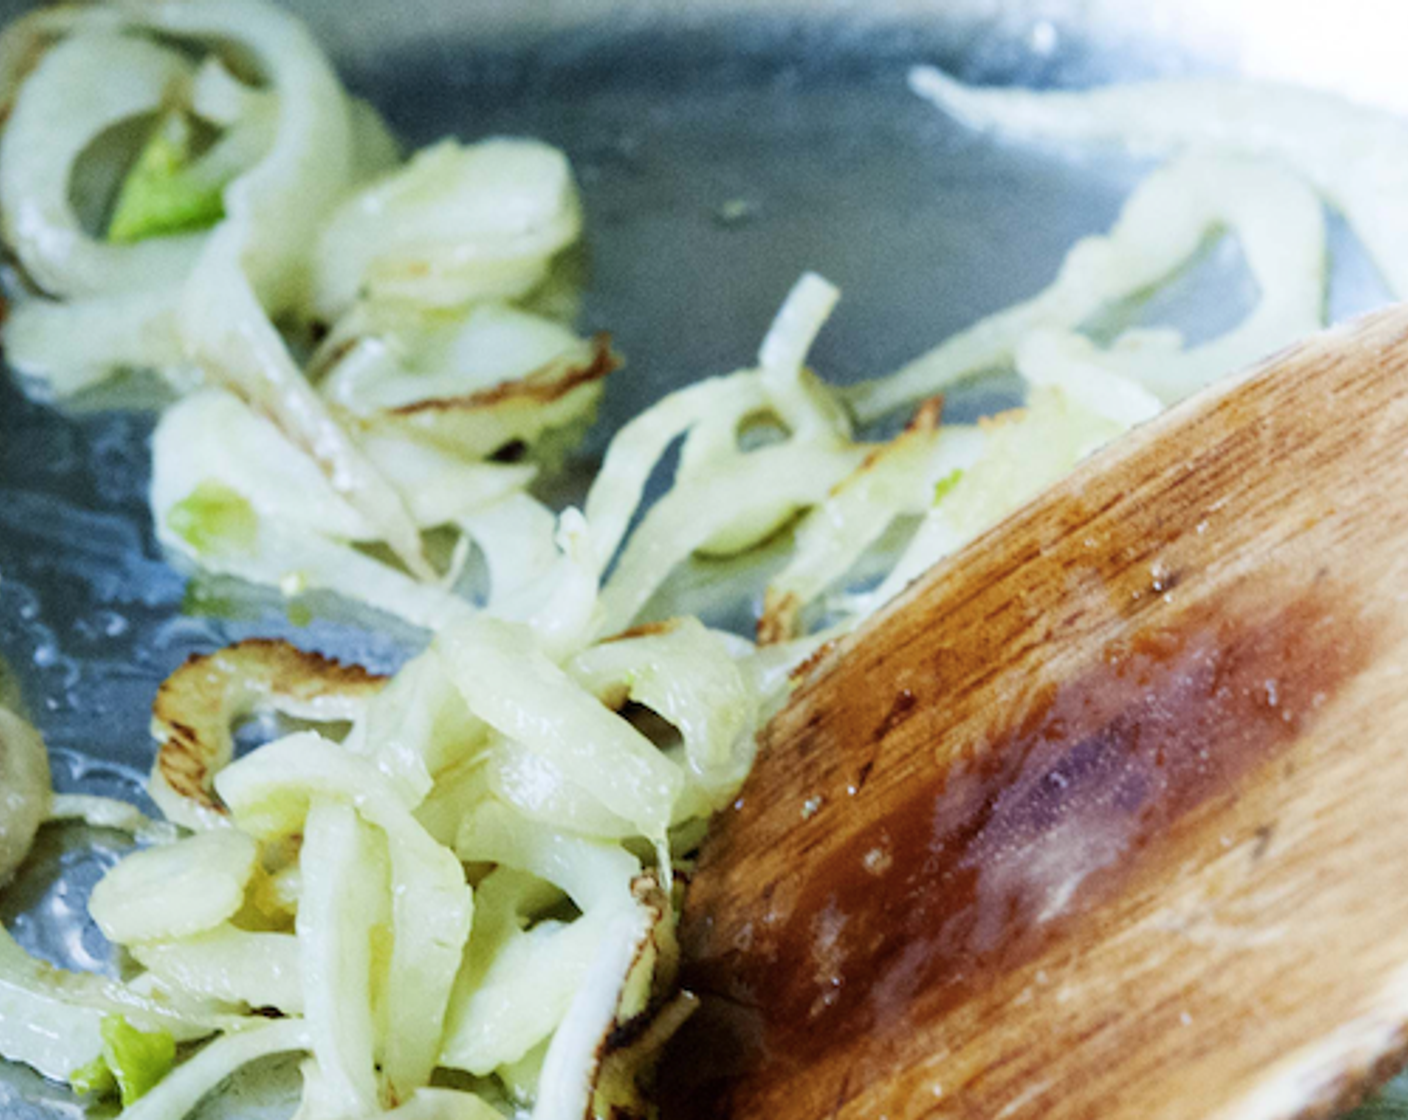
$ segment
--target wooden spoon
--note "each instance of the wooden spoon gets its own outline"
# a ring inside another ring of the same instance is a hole
[[[972,1118],[1273,1118],[1332,1116],[1393,1071],[1408,1050],[1408,306],[1325,333],[1137,429],[959,555],[938,565],[866,628],[827,653],[764,733],[761,760],[735,806],[717,819],[686,900],[684,981],[704,1006],[670,1050],[663,1073],[664,1116],[765,1120]]]

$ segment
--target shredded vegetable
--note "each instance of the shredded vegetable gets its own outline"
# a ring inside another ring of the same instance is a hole
[[[0,137],[0,233],[23,273],[3,335],[8,360],[39,395],[74,396],[125,369],[153,370],[173,391],[153,434],[150,503],[158,541],[187,565],[297,595],[323,589],[423,630],[427,646],[387,677],[273,640],[250,640],[194,658],[168,676],[153,702],[151,794],[165,820],[111,800],[50,792],[45,747],[34,728],[0,707],[0,881],[20,867],[45,820],[79,820],[136,841],[91,892],[89,914],[129,964],[123,980],[51,969],[0,931],[0,1054],[90,1094],[120,1094],[124,1120],[180,1120],[236,1069],[274,1054],[301,1056],[301,1120],[611,1119],[648,1115],[652,1061],[695,1004],[676,988],[677,870],[688,870],[710,816],[735,798],[755,757],[759,724],[785,700],[793,673],[822,645],[855,629],[937,561],[972,542],[1095,449],[1200,387],[1321,325],[1326,297],[1324,198],[1350,218],[1394,288],[1408,292],[1405,125],[1315,95],[1201,80],[1068,95],[972,90],[927,67],[912,72],[912,88],[961,120],[1018,137],[1121,141],[1176,153],[1135,188],[1110,231],[1075,243],[1047,289],[952,336],[888,377],[838,389],[807,364],[840,292],[809,272],[786,295],[751,364],[655,400],[611,437],[581,508],[551,509],[538,487],[593,414],[619,359],[606,335],[581,336],[565,316],[575,302],[560,259],[581,237],[582,210],[567,157],[534,139],[447,140],[404,159],[376,110],[348,94],[302,25],[263,0],[105,0],[35,13],[0,36],[0,81],[13,105]],[[1254,310],[1221,337],[1192,345],[1172,331],[1126,330],[1110,342],[1093,334],[1092,319],[1167,282],[1221,232],[1237,237],[1260,294]],[[678,606],[682,572],[724,559],[724,595],[758,598],[753,636],[723,633]],[[76,164],[99,133],[132,134],[105,226],[78,212],[69,191]],[[1022,406],[976,423],[946,423],[942,393],[959,381],[1010,368],[1023,382]],[[237,757],[238,729],[262,717],[292,720]],[[872,438],[874,423],[902,409],[913,416],[898,435]]]
[[[1053,284],[1032,299],[1000,312],[956,334],[887,378],[862,384],[849,391],[852,403],[861,419],[873,419],[944,389],[959,379],[1011,364],[1018,348],[1037,330],[1074,330],[1106,306],[1149,289],[1166,280],[1191,259],[1209,234],[1226,228],[1237,234],[1261,293],[1257,309],[1236,328],[1217,339],[1189,349],[1171,332],[1130,331],[1107,350],[1090,350],[1090,362],[1145,388],[1166,404],[1181,398],[1214,378],[1264,356],[1321,325],[1325,298],[1325,234],[1321,203],[1307,186],[1277,167],[1225,154],[1194,154],[1154,171],[1131,195],[1110,234],[1084,239],[1071,248]]]
[[[80,1092],[104,1092],[110,1082],[115,1086],[124,1107],[132,1105],[154,1087],[172,1068],[175,1058],[175,1040],[169,1032],[162,1030],[148,1032],[135,1029],[121,1015],[107,1015],[103,1020],[100,1029],[103,1045],[101,1056],[79,1078],[75,1077],[75,1088]]]
[[[965,86],[933,67],[916,67],[909,79],[914,91],[973,127],[996,129],[1013,136],[1066,142],[1117,141],[1143,152],[1164,152],[1195,148],[1214,148],[1266,159],[1298,172],[1329,203],[1343,212],[1395,295],[1408,297],[1408,223],[1396,201],[1408,184],[1408,126],[1401,117],[1351,103],[1337,96],[1291,86],[1205,78],[1114,86],[1082,93],[979,89]]]
[[[258,857],[257,845],[240,831],[224,829],[196,834],[168,845],[145,849],[120,862],[94,888],[89,904],[90,913],[109,940],[121,944],[184,936],[209,930],[228,920],[240,909]]]
[[[449,140],[418,153],[408,165],[367,186],[341,206],[324,228],[317,253],[314,302],[320,314],[332,320],[349,307],[360,292],[374,299],[394,299],[434,307],[456,307],[475,301],[523,296],[543,281],[550,258],[577,238],[581,219],[570,169],[560,152],[535,141],[496,139],[465,148]]]
[[[324,722],[348,721],[360,714],[385,683],[381,678],[275,641],[253,640],[187,662],[164,682],[153,703],[152,732],[160,744],[150,780],[150,793],[169,819],[192,830],[223,825],[224,809],[214,797],[214,779],[234,756],[233,727],[240,720],[267,710]]]
[[[208,228],[223,216],[222,182],[204,181],[190,173],[191,125],[183,115],[172,114],[167,116],[146,144],[116,200],[106,236],[112,243],[130,243],[156,237]]]
[[[0,705],[0,883],[8,881],[27,855],[37,832],[49,812],[52,798],[47,750],[37,731],[26,721]]]

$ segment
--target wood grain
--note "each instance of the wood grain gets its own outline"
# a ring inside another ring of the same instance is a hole
[[[685,983],[704,996],[704,1010],[675,1042],[664,1070],[664,1116],[788,1120],[950,1117],[1136,1119],[1330,1117],[1397,1066],[1408,1041],[1408,309],[1397,308],[1325,334],[1135,431],[958,556],[936,567],[871,624],[821,661],[766,732],[761,760],[736,806],[717,820],[686,901]]]

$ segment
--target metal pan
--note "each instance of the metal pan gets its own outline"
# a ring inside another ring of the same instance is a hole
[[[579,453],[565,496],[589,473],[611,429],[674,386],[749,363],[778,302],[801,271],[814,268],[841,286],[845,298],[812,357],[817,369],[838,382],[882,374],[958,328],[1043,286],[1075,238],[1106,228],[1144,166],[1115,152],[1078,155],[1002,144],[964,132],[907,92],[904,73],[913,62],[934,62],[971,81],[1066,87],[1209,68],[1295,78],[1408,110],[1408,90],[1396,52],[1408,17],[1372,0],[1327,3],[930,0],[543,0],[296,0],[355,91],[374,100],[410,148],[446,135],[535,134],[565,149],[575,164],[586,208],[584,330],[610,330],[630,366],[610,384],[599,426]],[[7,662],[0,684],[15,690],[51,745],[58,788],[144,799],[150,701],[160,680],[188,655],[252,635],[276,635],[383,670],[397,664],[420,640],[411,630],[370,629],[367,618],[333,610],[296,625],[273,598],[219,583],[192,581],[166,564],[151,534],[145,496],[151,416],[136,411],[57,410],[30,402],[0,378],[0,650]],[[0,917],[26,948],[72,967],[115,967],[83,911],[87,891],[123,845],[46,829],[25,879],[0,902]],[[1143,313],[1207,336],[1230,324],[1256,296],[1230,244],[1208,252],[1197,283],[1178,287]],[[1380,302],[1385,294],[1352,237],[1335,223],[1331,314],[1337,319]],[[0,1072],[0,1114],[21,1119],[75,1115],[70,1097],[22,1069]],[[247,1077],[206,1115],[271,1118]],[[954,416],[992,410],[1003,398],[985,390],[950,400]],[[1219,287],[1215,299],[1190,297],[1205,280]],[[6,21],[31,5],[2,2]]]

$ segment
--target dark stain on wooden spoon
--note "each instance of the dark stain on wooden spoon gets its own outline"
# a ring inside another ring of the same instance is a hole
[[[706,995],[704,1009],[673,1049],[662,1083],[671,1094],[668,1117],[746,1115],[750,1079],[787,1080],[823,1063],[830,1051],[844,1049],[859,1086],[880,1075],[890,1042],[916,1024],[933,1023],[986,985],[1048,951],[1082,922],[1105,920],[1118,899],[1172,872],[1160,862],[1159,848],[1202,810],[1238,796],[1239,785],[1300,737],[1325,701],[1372,660],[1375,630],[1360,608],[1319,578],[1299,588],[1255,583],[1152,625],[1104,649],[1097,662],[1058,685],[1040,686],[1020,717],[1003,722],[996,712],[984,742],[935,742],[932,771],[873,821],[830,852],[780,910],[720,951],[713,921],[685,922],[686,986]],[[869,751],[875,728],[857,728],[846,745]]]

